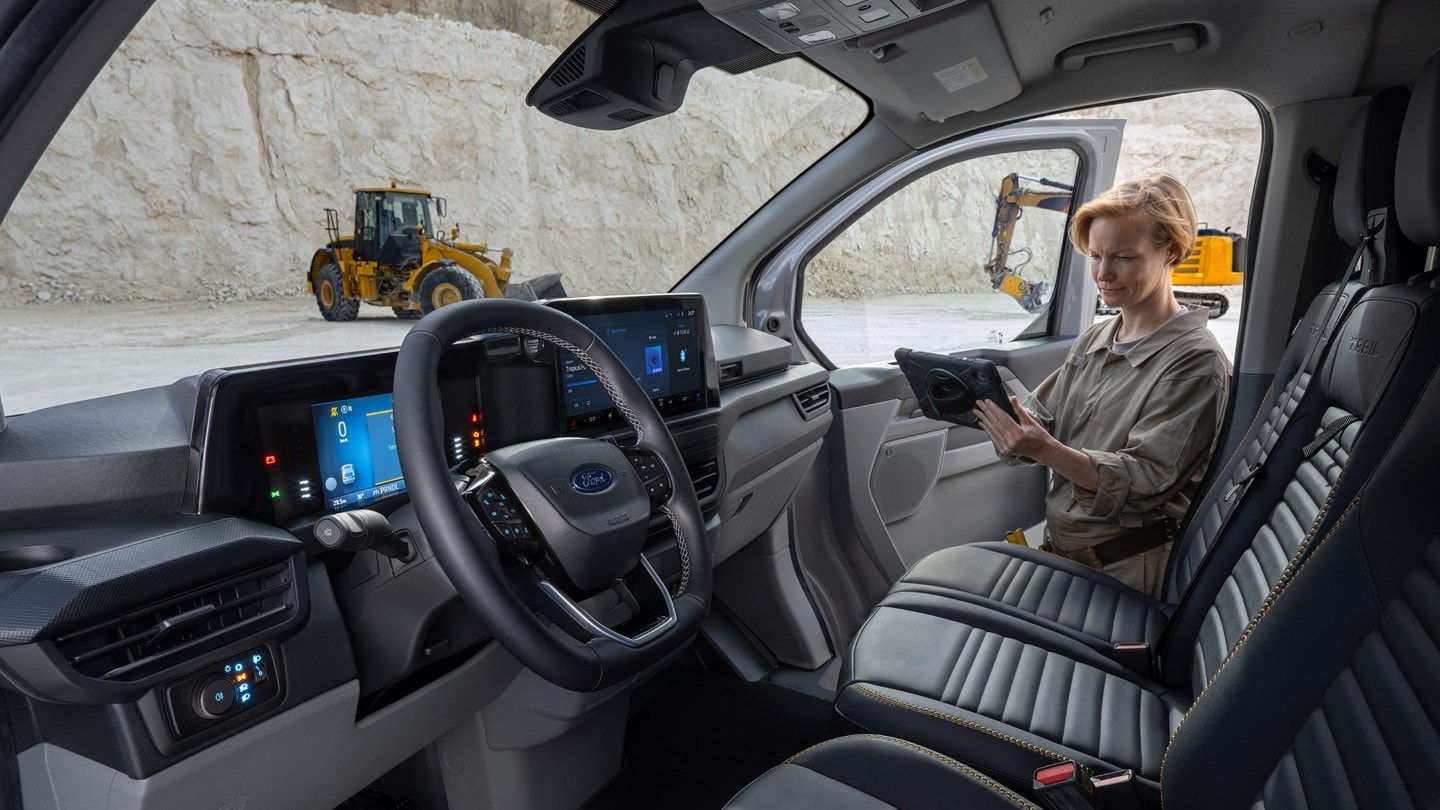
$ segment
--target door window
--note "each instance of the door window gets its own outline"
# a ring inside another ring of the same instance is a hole
[[[836,366],[889,360],[898,346],[947,352],[1044,333],[1068,251],[1065,230],[1080,163],[1077,154],[1067,149],[1043,149],[987,155],[944,166],[895,191],[834,238],[803,269],[802,323],[811,343]]]

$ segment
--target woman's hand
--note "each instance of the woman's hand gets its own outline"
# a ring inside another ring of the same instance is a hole
[[[1021,406],[1013,395],[1010,399],[1011,406],[1019,420],[1018,423],[996,405],[984,400],[978,402],[975,410],[981,426],[989,436],[998,453],[1005,455],[1024,456],[1051,469],[1060,475],[1085,489],[1096,492],[1100,485],[1099,474],[1093,462],[1086,453],[1069,447],[1054,438]]]
[[[987,400],[980,400],[977,404],[975,411],[981,426],[989,436],[997,452],[1006,455],[1026,456],[1042,463],[1045,451],[1055,440],[1019,403],[1015,396],[1010,396],[1010,403],[1019,421],[1014,420],[1000,408]]]

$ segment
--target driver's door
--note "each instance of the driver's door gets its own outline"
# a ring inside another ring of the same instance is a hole
[[[998,365],[1012,392],[1022,398],[1062,362],[1075,336],[1095,318],[1096,292],[1083,259],[1064,238],[1070,211],[1113,181],[1124,121],[1041,121],[1006,128],[930,149],[888,170],[841,201],[779,253],[755,288],[754,323],[765,324],[769,312],[794,312],[798,350],[831,366],[834,421],[826,443],[828,459],[814,473],[823,480],[797,508],[800,516],[828,508],[830,521],[797,520],[802,566],[830,626],[846,638],[872,602],[911,565],[930,551],[959,543],[1001,539],[1010,529],[1034,527],[1043,520],[1044,469],[1006,466],[981,430],[929,420],[920,413],[917,399],[892,356],[898,347],[989,358]],[[837,542],[863,593],[840,594],[854,585],[841,583],[821,554],[835,555]]]

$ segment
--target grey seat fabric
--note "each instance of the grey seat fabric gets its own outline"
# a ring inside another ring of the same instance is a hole
[[[1164,600],[1155,600],[1102,574],[1057,557],[1006,543],[975,543],[942,550],[921,560],[894,585],[892,592],[909,591],[933,593],[1030,620],[1054,632],[1066,634],[1104,653],[1119,643],[1144,642],[1156,647],[1182,599],[1208,600],[1212,594],[1203,588],[1193,596],[1201,570],[1211,561],[1228,568],[1269,518],[1270,506],[1284,497],[1286,482],[1298,463],[1298,443],[1281,449],[1281,441],[1302,418],[1316,371],[1327,354],[1329,341],[1347,311],[1368,288],[1393,281],[1393,267],[1385,275],[1339,281],[1326,287],[1312,302],[1294,332],[1256,416],[1234,453],[1210,477],[1211,483],[1193,509],[1172,552]],[[1353,251],[1366,247],[1366,214],[1392,205],[1397,144],[1409,94],[1401,87],[1380,93],[1352,120],[1338,176],[1333,215],[1337,232]],[[1405,239],[1394,239],[1392,265],[1413,268],[1422,260],[1417,247]]]
[[[909,810],[936,810],[1004,808],[1037,808],[1033,804],[975,770],[907,741],[871,735],[857,735],[824,742],[795,756],[756,779],[726,805],[727,810],[773,810],[778,807],[793,810],[880,810],[884,808],[905,808]]]
[[[1170,736],[1183,734],[1185,709],[1214,682],[1237,646],[1243,647],[1279,592],[1299,576],[1312,552],[1339,524],[1359,492],[1369,492],[1372,508],[1414,514],[1417,504],[1365,487],[1372,474],[1398,457],[1411,457],[1415,474],[1429,468],[1409,449],[1399,449],[1395,432],[1412,424],[1440,367],[1440,292],[1425,279],[1370,288],[1348,311],[1290,423],[1268,448],[1272,460],[1201,565],[1195,566],[1190,587],[1158,640],[1157,680],[1120,668],[1081,624],[1061,625],[1066,613],[1052,610],[1049,617],[947,593],[935,563],[920,566],[878,606],[852,643],[836,704],[841,713],[871,730],[915,740],[987,771],[1017,780],[1040,765],[1070,757],[1096,770],[1134,770],[1148,799],[1158,798]],[[1440,104],[1439,79],[1432,92],[1428,105]],[[1069,577],[1068,590],[1080,572],[1054,568]],[[1439,57],[1426,70],[1440,76]],[[1430,614],[1440,628],[1440,604]],[[1433,149],[1431,142],[1410,149]]]

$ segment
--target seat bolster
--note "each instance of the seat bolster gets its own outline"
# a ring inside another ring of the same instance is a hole
[[[878,810],[885,808],[928,810],[962,807],[977,810],[1035,808],[1033,804],[984,775],[953,760],[909,742],[876,735],[856,735],[827,741],[804,751],[756,779],[725,806],[729,810],[770,810],[777,807],[798,810]]]
[[[1027,620],[1053,632],[1063,634],[1098,650],[1109,651],[1115,643],[1156,643],[1173,607],[1131,588],[1102,573],[1043,551],[1008,543],[976,543],[940,550],[925,557],[897,582],[890,593],[920,593],[946,597]]]

